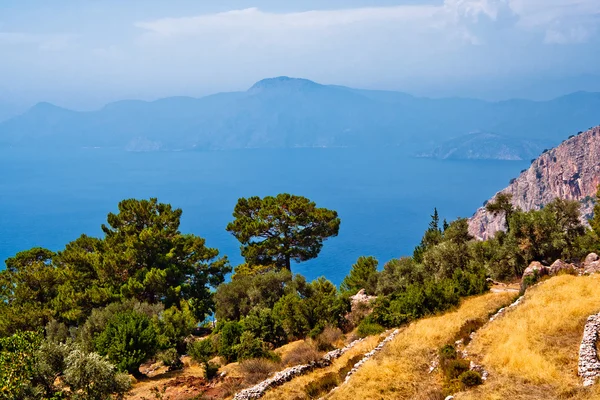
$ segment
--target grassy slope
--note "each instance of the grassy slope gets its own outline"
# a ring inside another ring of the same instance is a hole
[[[468,349],[471,354],[477,355],[490,372],[490,377],[487,383],[473,391],[455,397],[458,399],[600,399],[600,385],[588,390],[581,389],[581,382],[577,375],[578,350],[584,326],[588,316],[600,311],[600,276],[576,277],[567,275],[552,278],[527,292],[525,302],[501,318],[481,330]]]
[[[405,329],[376,356],[362,367],[347,384],[342,386],[328,398],[337,400],[348,399],[429,399],[433,393],[441,391],[442,381],[439,373],[428,374],[428,369],[438,350],[442,346],[453,341],[455,336],[465,321],[471,319],[487,318],[499,308],[508,304],[514,297],[515,293],[491,293],[465,300],[457,310],[442,315],[421,320],[413,323]]]

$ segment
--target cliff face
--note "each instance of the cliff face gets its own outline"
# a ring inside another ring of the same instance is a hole
[[[506,188],[498,193],[508,193],[512,195],[512,204],[526,211],[538,209],[558,197],[563,199],[576,200],[582,202],[582,214],[590,216],[593,205],[592,200],[596,193],[597,187],[600,182],[600,125],[565,141],[555,148],[544,153],[533,162],[530,167],[517,178]],[[486,239],[493,236],[498,230],[504,229],[504,219],[502,215],[495,217],[489,213],[482,207],[469,219],[469,229],[471,234],[481,239]],[[495,201],[496,194],[490,201]]]

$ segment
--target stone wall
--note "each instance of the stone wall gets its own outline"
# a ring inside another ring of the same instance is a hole
[[[600,376],[600,361],[598,357],[597,344],[600,332],[600,313],[589,317],[585,326],[582,341],[580,347],[579,354],[578,373],[583,379],[583,386],[592,386]]]

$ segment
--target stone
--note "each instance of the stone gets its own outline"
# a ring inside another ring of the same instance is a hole
[[[583,273],[588,274],[599,273],[600,271],[600,257],[595,253],[591,253],[585,258],[583,266]]]
[[[530,263],[530,264],[525,270],[523,274],[523,278],[527,277],[528,276],[533,276],[536,272],[537,271],[538,276],[543,276],[548,274],[548,268],[537,261],[534,261]]]
[[[593,385],[597,381],[600,376],[600,361],[598,357],[598,352],[596,344],[600,336],[600,313],[589,317],[585,326],[579,352],[578,371],[578,375],[583,378],[583,386],[585,387]]]
[[[552,275],[556,275],[562,271],[570,271],[575,270],[575,267],[571,264],[566,263],[560,259],[557,259],[549,268],[549,274]]]
[[[358,293],[353,296],[350,297],[351,303],[353,307],[359,304],[369,304],[372,300],[376,299],[376,296],[370,296],[366,294],[365,289],[361,289]]]

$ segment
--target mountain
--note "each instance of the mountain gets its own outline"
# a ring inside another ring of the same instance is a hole
[[[507,193],[512,195],[513,205],[527,211],[541,208],[557,197],[581,202],[583,215],[589,218],[593,205],[593,200],[600,182],[600,125],[580,134],[571,137],[555,148],[549,150],[545,150],[543,154],[533,161],[530,167],[522,172],[519,177],[512,180],[508,187],[502,190],[489,200],[493,202],[499,193]],[[469,231],[476,237],[486,239],[494,235],[498,230],[503,229],[503,216],[494,216],[481,207],[469,221]]]
[[[493,160],[528,160],[536,156],[540,153],[544,146],[541,142],[536,142],[512,138],[492,133],[482,132],[477,132],[454,138],[444,142],[430,152],[421,154],[422,157],[444,159]]]
[[[0,99],[0,123],[18,115],[26,110],[26,108],[10,102]]]
[[[83,147],[111,147],[138,151],[252,148],[400,146],[409,151],[424,151],[449,139],[474,131],[495,132],[503,136],[555,144],[567,133],[600,123],[600,93],[577,93],[546,102],[515,100],[494,103],[471,99],[453,98],[437,99],[421,98],[398,92],[353,89],[341,86],[324,85],[305,79],[280,77],[261,80],[244,92],[221,93],[201,98],[173,97],[149,102],[133,100],[116,102],[92,112],[76,112],[41,102],[25,113],[0,124],[0,144],[11,146],[39,146],[45,149],[59,149]]]

